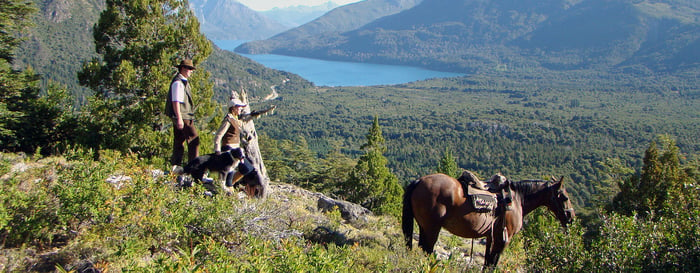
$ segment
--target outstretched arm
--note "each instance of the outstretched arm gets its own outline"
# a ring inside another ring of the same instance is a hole
[[[260,116],[268,113],[272,114],[276,108],[274,105],[269,108],[264,110],[258,111],[253,111],[253,112],[241,115],[239,119],[243,121],[249,121]]]

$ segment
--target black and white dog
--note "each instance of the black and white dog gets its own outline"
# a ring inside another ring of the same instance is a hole
[[[184,173],[189,174],[196,180],[201,182],[207,171],[212,172],[219,172],[222,178],[229,172],[233,170],[236,166],[235,164],[238,163],[243,156],[240,149],[236,149],[218,154],[214,153],[200,156],[193,159],[184,167]]]
[[[200,156],[193,159],[184,167],[184,174],[188,174],[198,181],[202,182],[204,175],[207,171],[212,172],[218,172],[221,178],[226,178],[226,186],[231,187],[235,187],[239,184],[246,186],[246,193],[252,196],[257,196],[261,195],[262,182],[259,174],[251,162],[243,156],[242,149],[234,149],[218,154],[214,153]],[[230,173],[237,167],[236,173]],[[252,188],[255,192],[248,192]]]

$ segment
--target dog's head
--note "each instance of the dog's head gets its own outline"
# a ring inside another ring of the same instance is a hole
[[[259,198],[264,196],[264,190],[262,178],[256,170],[244,176],[242,180],[246,194],[250,197],[255,197]]]
[[[245,157],[241,148],[235,148],[228,151],[228,152],[231,156],[232,157],[238,159],[242,159]]]
[[[253,169],[253,170],[244,175],[240,180],[233,185],[234,188],[239,184],[243,185],[245,193],[250,197],[255,197],[259,198],[264,196],[264,188],[262,178],[257,171],[258,170]]]
[[[237,172],[244,176],[232,186],[236,187],[239,184],[243,185],[246,193],[249,197],[263,197],[264,193],[263,178],[250,160],[246,158],[246,159],[239,163],[237,167]]]

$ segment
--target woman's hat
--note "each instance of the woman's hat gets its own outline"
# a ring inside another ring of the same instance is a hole
[[[180,68],[185,67],[191,70],[196,70],[196,69],[192,61],[193,60],[187,59],[183,60],[182,60],[179,65],[175,66],[176,67]]]
[[[228,104],[229,109],[231,107],[238,106],[243,107],[248,106],[240,100],[238,99],[231,99]]]

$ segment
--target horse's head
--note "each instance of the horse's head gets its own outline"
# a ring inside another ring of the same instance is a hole
[[[552,179],[553,184],[550,189],[551,189],[550,193],[551,199],[549,206],[548,204],[549,209],[553,211],[563,227],[565,227],[572,222],[574,217],[575,217],[575,213],[567,192],[563,184],[563,175],[558,181],[554,176]]]

